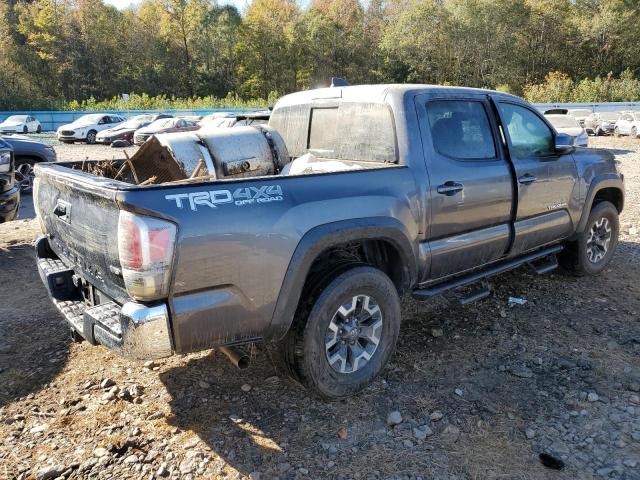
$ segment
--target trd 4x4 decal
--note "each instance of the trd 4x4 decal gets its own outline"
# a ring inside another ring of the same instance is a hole
[[[188,205],[192,211],[197,211],[199,206],[204,206],[212,208],[216,208],[220,205],[232,203],[237,206],[253,205],[259,203],[266,203],[283,200],[282,190],[280,185],[266,185],[257,187],[244,187],[238,188],[232,191],[225,189],[166,195],[165,199],[169,201],[174,201],[177,207],[181,209]]]

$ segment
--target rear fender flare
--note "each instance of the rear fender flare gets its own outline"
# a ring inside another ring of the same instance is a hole
[[[401,222],[393,218],[379,217],[374,217],[328,223],[309,230],[298,243],[288,267],[279,293],[271,323],[263,337],[267,341],[279,340],[286,334],[292,324],[306,278],[314,261],[321,253],[334,246],[350,242],[362,240],[382,240],[391,243],[397,250],[401,257],[403,265],[403,288],[408,288],[416,283],[417,271],[417,254],[412,246],[413,244],[407,231]]]

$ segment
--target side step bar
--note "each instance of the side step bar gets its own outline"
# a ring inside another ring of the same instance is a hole
[[[555,259],[536,266],[531,263],[561,252],[564,247],[557,245],[534,252],[512,260],[504,261],[484,270],[457,277],[451,280],[428,287],[414,290],[411,295],[416,299],[424,300],[443,293],[465,286],[482,281],[488,278],[519,267],[526,264],[530,264],[538,274],[547,272],[558,266],[557,260]],[[486,297],[490,293],[487,287],[483,285],[483,288],[471,295],[462,299],[465,304]]]

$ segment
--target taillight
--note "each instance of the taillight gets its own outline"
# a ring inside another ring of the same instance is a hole
[[[164,297],[168,293],[176,233],[176,226],[172,223],[154,218],[136,215],[122,210],[119,217],[118,234],[118,246],[121,269],[127,291],[133,298],[144,300],[151,300]]]

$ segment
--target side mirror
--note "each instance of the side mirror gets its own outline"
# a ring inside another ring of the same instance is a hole
[[[555,138],[555,150],[557,154],[562,155],[570,153],[575,150],[575,139],[570,135],[563,133],[558,133]]]

